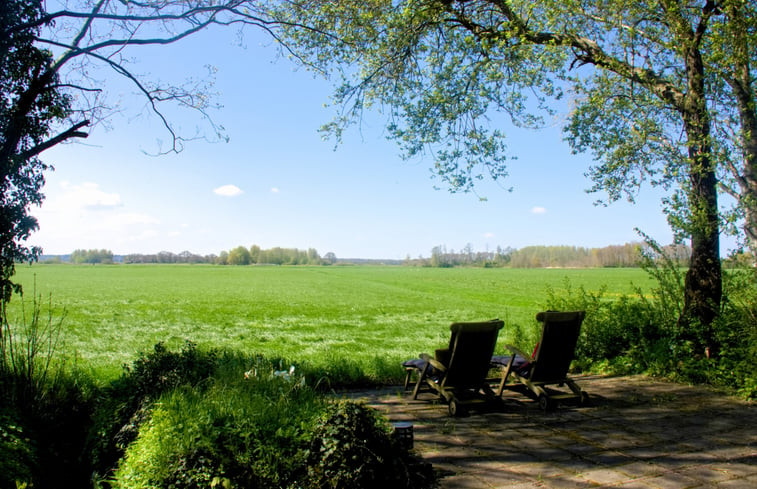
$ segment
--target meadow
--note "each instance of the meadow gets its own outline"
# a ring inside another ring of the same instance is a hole
[[[120,373],[122,366],[160,341],[175,349],[189,339],[201,348],[217,347],[321,366],[350,360],[368,372],[397,364],[402,360],[444,345],[449,336],[448,324],[454,321],[480,320],[498,317],[506,322],[497,347],[500,352],[505,344],[534,345],[538,328],[533,315],[545,308],[549,289],[560,291],[568,286],[597,292],[604,286],[607,299],[633,293],[636,286],[649,290],[653,284],[644,271],[637,269],[514,269],[381,267],[377,266],[277,267],[186,265],[96,265],[39,264],[17,267],[16,280],[24,286],[27,314],[34,291],[44,304],[43,314],[47,314],[48,302],[54,323],[62,318],[60,353],[101,378],[112,378]],[[15,296],[8,311],[11,321],[21,313],[21,301]]]

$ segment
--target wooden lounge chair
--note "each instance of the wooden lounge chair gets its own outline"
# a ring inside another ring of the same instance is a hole
[[[492,357],[492,366],[501,368],[502,372],[498,393],[500,397],[505,389],[518,391],[538,401],[540,407],[546,411],[554,407],[559,401],[573,399],[582,404],[588,400],[588,395],[567,375],[570,364],[573,359],[581,325],[585,315],[584,311],[568,312],[547,311],[537,314],[536,319],[543,323],[541,338],[533,354],[529,356],[514,346],[506,345],[513,355]],[[567,385],[571,392],[569,393],[546,387],[553,385],[560,387]],[[515,380],[513,384],[507,384],[508,380]]]
[[[436,350],[434,357],[422,353],[420,358],[407,361],[402,364],[406,368],[405,390],[409,385],[412,374],[416,373],[418,377],[413,390],[413,399],[417,399],[422,387],[427,387],[448,405],[450,414],[454,416],[463,415],[468,404],[487,400],[499,402],[499,398],[485,381],[490,368],[490,362],[499,331],[504,325],[503,321],[495,319],[484,322],[464,322],[450,324],[451,336],[448,348]]]

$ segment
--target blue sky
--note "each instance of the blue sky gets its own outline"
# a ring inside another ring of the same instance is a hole
[[[31,212],[39,218],[40,229],[28,242],[43,246],[45,254],[65,254],[79,248],[107,248],[118,254],[172,252],[216,253],[238,246],[315,248],[322,254],[332,252],[341,258],[393,258],[428,256],[437,244],[457,251],[469,243],[477,250],[534,245],[567,245],[598,247],[640,240],[633,228],[638,227],[664,244],[672,240],[655,190],[645,190],[634,206],[622,201],[603,208],[592,204],[600,196],[583,192],[592,184],[584,175],[592,161],[590,155],[572,155],[557,126],[539,131],[520,131],[504,126],[512,154],[519,156],[509,167],[510,176],[500,184],[483,181],[474,194],[454,194],[435,188],[429,169],[434,162],[430,156],[410,161],[400,160],[395,143],[386,140],[381,115],[371,114],[361,128],[348,131],[339,147],[321,137],[317,129],[332,118],[334,110],[324,107],[330,93],[329,83],[277,56],[275,48],[259,33],[247,31],[245,49],[238,46],[233,32],[216,30],[167,48],[143,48],[130,51],[139,61],[134,70],[178,83],[188,76],[200,76],[208,63],[218,69],[215,89],[223,109],[213,112],[214,120],[225,127],[229,143],[191,142],[180,155],[146,156],[157,149],[156,139],[168,140],[157,119],[148,114],[145,104],[123,80],[110,81],[113,99],[121,99],[121,112],[110,118],[110,129],[98,125],[84,142],[58,146],[42,155],[56,170],[47,175],[45,203]],[[194,114],[177,114],[175,118],[190,134],[199,120]]]

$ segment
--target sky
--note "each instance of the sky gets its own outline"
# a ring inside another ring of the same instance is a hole
[[[56,169],[46,175],[45,202],[32,210],[41,227],[27,243],[41,246],[46,254],[67,254],[76,249],[106,248],[117,254],[189,251],[205,255],[240,246],[315,248],[322,255],[331,252],[340,258],[401,259],[429,255],[435,245],[458,251],[470,243],[475,251],[495,250],[498,246],[520,248],[531,245],[560,245],[598,247],[641,240],[634,228],[639,228],[665,245],[672,240],[656,189],[643,190],[636,203],[618,202],[606,207],[593,205],[603,195],[586,193],[592,182],[584,175],[592,162],[590,155],[572,155],[558,125],[534,132],[503,126],[511,153],[519,158],[510,163],[508,178],[500,183],[484,181],[471,193],[452,194],[431,178],[432,156],[403,161],[395,142],[387,140],[380,113],[369,114],[361,127],[346,131],[342,145],[323,139],[317,128],[333,118],[334,108],[325,107],[331,92],[330,83],[278,56],[276,50],[262,34],[248,30],[242,48],[231,31],[213,30],[172,46],[133,49],[130,54],[138,60],[133,70],[160,79],[180,82],[186,77],[201,77],[209,64],[216,68],[215,101],[224,107],[212,113],[214,121],[224,127],[229,142],[191,141],[180,154],[151,156],[169,137],[132,87],[112,76],[105,80],[122,109],[108,120],[109,127],[95,126],[87,139],[54,147],[41,157]],[[172,119],[191,134],[200,121],[194,113],[171,113]]]

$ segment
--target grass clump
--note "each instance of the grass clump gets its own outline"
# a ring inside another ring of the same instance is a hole
[[[139,436],[129,448],[115,473],[112,487],[125,489],[152,488],[182,488],[233,487],[282,488],[291,487],[292,482],[301,479],[305,471],[302,454],[308,423],[320,408],[321,401],[308,390],[281,379],[257,380],[230,384],[218,383],[203,392],[189,388],[177,389],[161,397],[140,429]]]
[[[140,426],[148,416],[153,403],[165,393],[183,386],[194,386],[200,388],[203,382],[211,378],[216,368],[217,351],[200,351],[194,343],[186,342],[179,351],[171,351],[162,343],[157,343],[151,352],[142,352],[130,366],[126,365],[121,376],[103,389],[94,418],[94,425],[89,442],[89,451],[96,473],[107,473],[123,455],[126,448],[137,436]]]

